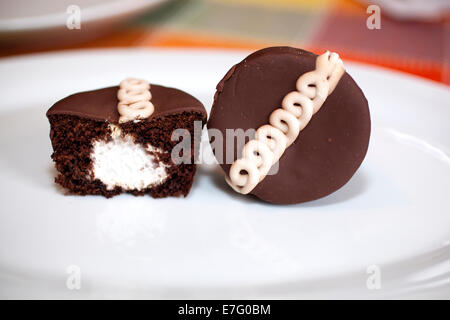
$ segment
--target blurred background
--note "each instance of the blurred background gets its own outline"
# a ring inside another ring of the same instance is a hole
[[[336,51],[346,60],[356,61],[398,70],[450,85],[450,0],[239,0],[36,0],[0,0],[0,57],[7,57],[30,53],[72,49],[128,47],[157,47],[235,49],[255,50],[264,47],[276,45],[287,45],[304,48],[319,53],[328,50]]]

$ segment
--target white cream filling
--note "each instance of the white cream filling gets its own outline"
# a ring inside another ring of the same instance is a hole
[[[165,164],[158,162],[155,157],[147,152],[163,152],[163,151],[148,144],[146,148],[140,144],[135,143],[133,137],[129,135],[122,137],[120,128],[115,125],[110,125],[112,132],[110,141],[100,140],[94,141],[91,156],[93,163],[93,171],[94,179],[98,179],[106,185],[108,190],[112,190],[117,186],[127,190],[140,190],[157,185],[162,184],[168,177]]]

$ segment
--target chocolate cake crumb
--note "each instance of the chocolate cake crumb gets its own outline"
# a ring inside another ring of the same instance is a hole
[[[58,172],[55,182],[68,190],[71,194],[84,195],[102,195],[109,198],[124,192],[138,196],[147,194],[155,198],[161,198],[169,196],[186,196],[189,192],[192,185],[196,169],[194,161],[198,156],[198,148],[194,148],[195,144],[199,145],[201,132],[194,134],[194,121],[202,121],[202,127],[206,120],[206,114],[202,112],[190,111],[158,116],[137,122],[132,121],[122,124],[117,124],[122,131],[122,135],[129,135],[133,137],[135,143],[145,146],[149,144],[166,152],[151,152],[157,161],[168,165],[167,170],[168,178],[161,184],[139,190],[126,190],[117,186],[110,190],[102,181],[93,177],[93,163],[91,156],[94,141],[99,140],[111,141],[111,130],[108,121],[95,120],[67,114],[48,114],[51,127],[50,136],[54,152],[51,156]],[[180,128],[187,129],[191,135],[191,150],[197,151],[197,153],[191,152],[191,160],[189,164],[174,164],[171,159],[171,150],[180,141],[172,141],[171,137],[174,130]]]

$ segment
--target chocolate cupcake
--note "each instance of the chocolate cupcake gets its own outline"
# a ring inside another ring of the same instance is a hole
[[[207,124],[214,153],[225,173],[228,184],[236,191],[243,194],[251,194],[264,201],[279,204],[291,204],[314,200],[328,195],[345,185],[360,166],[367,152],[371,125],[368,104],[364,94],[349,74],[345,72],[342,62],[337,54],[328,52],[319,56],[304,50],[288,47],[272,47],[257,51],[232,68],[218,84],[209,120]],[[215,144],[216,138],[210,133],[219,131],[223,137],[223,144]]]
[[[206,120],[206,112],[202,104],[192,96],[180,90],[157,85],[150,85],[147,81],[136,79],[126,79],[120,85],[71,95],[57,102],[48,110],[47,115],[51,126],[50,137],[54,151],[51,157],[58,172],[54,181],[74,194],[83,195],[102,195],[108,198],[124,192],[136,195],[148,194],[156,198],[171,196],[185,196],[189,193],[196,169],[195,159],[198,155],[198,145],[200,140],[202,127]],[[189,136],[187,149],[183,148],[182,161],[174,161],[172,151],[180,142],[179,136],[174,138],[173,134],[176,129],[185,131]]]

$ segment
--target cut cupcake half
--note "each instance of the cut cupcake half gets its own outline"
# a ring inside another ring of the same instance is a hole
[[[147,194],[157,198],[171,196],[186,196],[191,188],[196,169],[195,160],[198,156],[198,152],[202,128],[206,121],[206,112],[200,101],[180,90],[151,84],[151,103],[154,109],[151,115],[145,118],[138,117],[132,120],[122,121],[119,111],[118,86],[78,93],[67,97],[54,104],[46,113],[50,123],[50,137],[53,148],[52,158],[58,173],[54,181],[73,194],[84,195],[100,195],[111,197],[125,192],[137,195]],[[189,135],[189,149],[183,157],[183,162],[173,160],[173,150],[181,141],[172,134],[177,130],[182,130]]]

